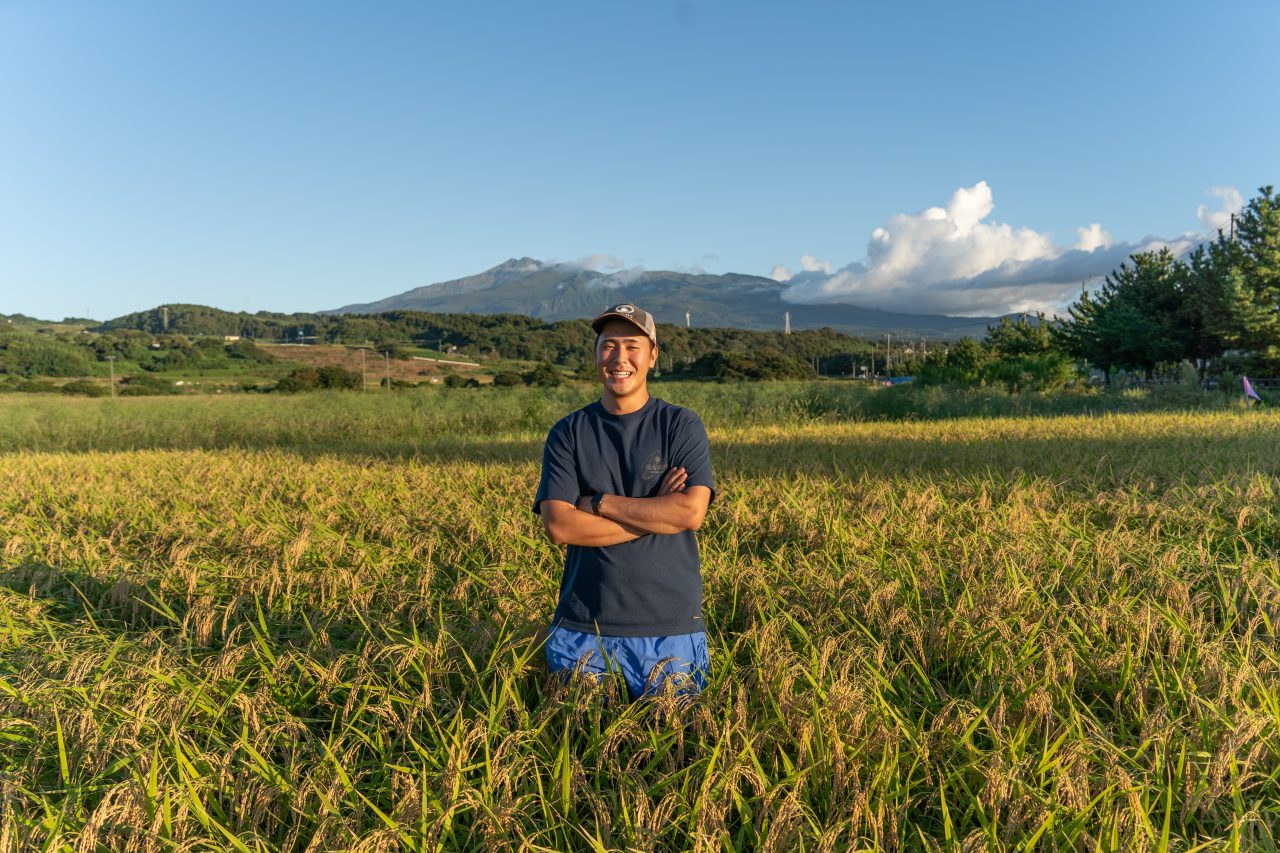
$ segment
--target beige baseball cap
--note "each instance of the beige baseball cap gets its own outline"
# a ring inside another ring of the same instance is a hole
[[[594,331],[598,333],[603,325],[611,319],[620,319],[631,323],[636,326],[657,346],[656,325],[651,315],[642,309],[630,303],[625,303],[616,305],[602,313],[592,320],[591,325]]]

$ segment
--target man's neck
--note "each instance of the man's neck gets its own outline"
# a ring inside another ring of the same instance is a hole
[[[603,408],[611,414],[616,415],[630,414],[643,408],[650,398],[646,386],[624,397],[620,397],[605,392],[602,396],[600,401]]]

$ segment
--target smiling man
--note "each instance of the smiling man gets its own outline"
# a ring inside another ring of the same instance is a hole
[[[696,532],[715,493],[707,434],[697,414],[648,395],[647,377],[659,354],[653,317],[635,305],[620,304],[595,318],[595,367],[603,387],[601,399],[559,420],[546,439],[540,484],[533,504],[551,541],[568,547],[558,602],[545,652],[552,672],[583,671],[597,676],[613,666],[623,673],[632,700],[673,687],[682,694],[702,690],[708,670],[707,641],[701,611],[702,588]]]

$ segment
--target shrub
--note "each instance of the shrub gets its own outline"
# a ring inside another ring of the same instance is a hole
[[[253,341],[243,339],[226,344],[226,354],[233,359],[242,359],[262,363],[270,363],[276,361],[275,356],[256,346]]]
[[[58,387],[53,383],[47,380],[41,379],[36,379],[19,382],[16,386],[14,390],[24,393],[50,393],[58,391]]]
[[[541,387],[557,387],[563,383],[563,374],[556,366],[549,362],[545,361],[539,364],[531,371],[524,374],[523,381],[529,385]]]
[[[118,393],[122,396],[142,396],[169,395],[179,393],[177,388],[171,382],[149,375],[140,375],[125,378],[121,380],[121,386]]]
[[[444,385],[448,388],[459,388],[468,387],[468,380],[464,377],[458,374],[451,373],[444,376]]]
[[[319,379],[319,387],[329,389],[354,389],[362,387],[363,381],[361,374],[336,367],[322,367],[318,369]]]
[[[361,375],[338,367],[327,366],[318,368],[306,367],[296,369],[277,383],[276,390],[291,393],[301,391],[321,389],[343,389],[348,390],[362,387],[363,381]]]
[[[93,397],[100,397],[107,396],[110,392],[109,388],[103,386],[86,380],[74,380],[61,386],[60,390],[63,394]]]
[[[512,372],[503,372],[495,375],[493,380],[493,384],[498,387],[515,387],[524,384],[524,380],[520,374]]]
[[[0,360],[6,371],[27,377],[44,376],[66,377],[86,375],[91,369],[86,352],[73,344],[59,339],[33,336],[25,336],[0,342]]]
[[[381,341],[374,344],[374,348],[379,355],[384,353],[389,355],[391,359],[404,360],[410,360],[412,357],[412,353],[402,342]]]

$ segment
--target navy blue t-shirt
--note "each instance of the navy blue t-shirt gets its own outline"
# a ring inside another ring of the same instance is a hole
[[[550,431],[545,444],[541,479],[533,507],[535,513],[546,498],[575,504],[580,496],[599,492],[636,498],[656,496],[663,476],[673,465],[687,469],[686,485],[714,489],[707,433],[696,413],[653,397],[639,411],[621,415],[611,414],[597,401],[563,418]],[[693,530],[667,535],[647,534],[635,540],[606,547],[568,546],[555,623],[571,629],[611,636],[661,636],[705,631],[701,613],[702,589],[697,541]]]

